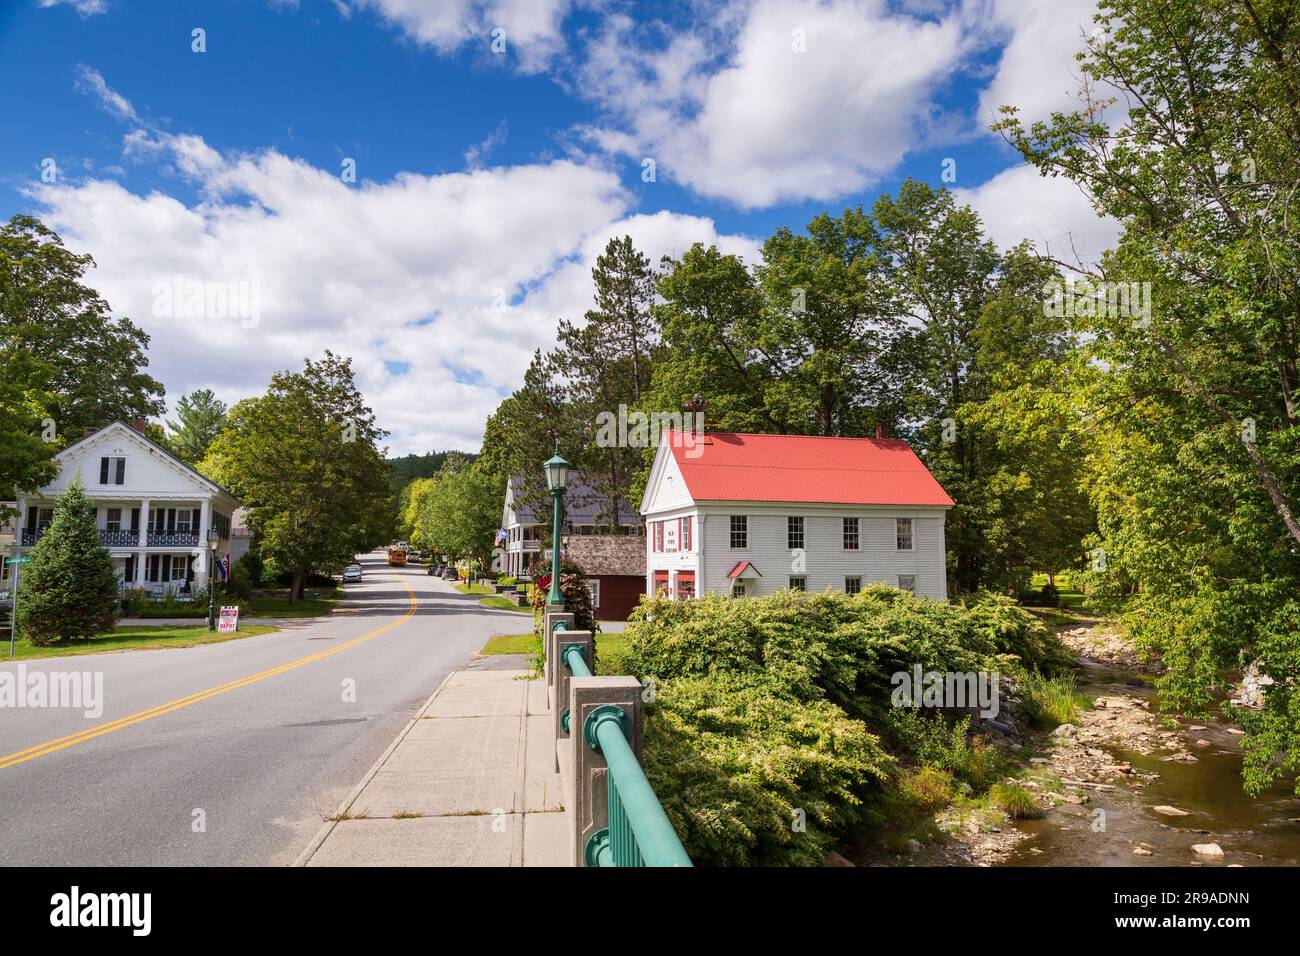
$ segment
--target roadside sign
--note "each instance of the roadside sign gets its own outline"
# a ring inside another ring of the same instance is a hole
[[[228,607],[224,606],[220,608],[220,614],[218,628],[218,633],[235,633],[237,630],[239,610],[238,606]]]
[[[31,563],[32,558],[24,556],[26,557],[22,557],[6,558],[5,563],[9,565],[19,565]]]

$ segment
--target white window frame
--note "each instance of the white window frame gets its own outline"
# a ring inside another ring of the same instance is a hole
[[[734,599],[747,597],[747,590],[743,581],[733,581],[731,589],[730,597]]]
[[[119,455],[103,455],[101,459],[100,486],[120,486],[125,485],[125,471],[126,457]],[[104,461],[107,461],[107,469],[104,468]],[[118,480],[120,474],[121,480]]]
[[[806,522],[804,516],[787,516],[787,546],[789,550],[804,549],[806,540]]]
[[[120,531],[121,527],[122,515],[123,509],[119,507],[105,508],[105,530],[110,531]]]
[[[916,574],[898,575],[898,588],[909,592],[916,595]],[[909,584],[904,582],[911,582]]]
[[[861,547],[861,525],[859,517],[842,517],[842,550],[849,551],[859,551]]]
[[[598,609],[600,606],[600,581],[597,579],[588,579],[587,586],[591,600],[593,609]]]
[[[730,515],[729,530],[729,542],[731,550],[748,550],[748,515]],[[741,544],[736,544],[737,536],[740,536]],[[741,524],[738,531],[737,523]]]
[[[844,581],[844,590],[847,595],[853,595],[861,592],[862,586],[862,580],[861,576],[845,576]],[[855,582],[851,591],[850,589],[850,582]]]
[[[914,521],[911,517],[901,518],[896,518],[896,550],[903,551],[915,551]],[[904,534],[904,527],[907,532]],[[906,546],[903,545],[906,540]]]
[[[790,590],[797,590],[806,592],[807,588],[807,579],[806,575],[801,575],[797,576],[790,576],[788,586]],[[798,586],[794,582],[800,582]]]

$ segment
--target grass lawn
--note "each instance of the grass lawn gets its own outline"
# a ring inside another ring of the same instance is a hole
[[[1085,597],[1082,591],[1072,587],[1068,575],[1057,575],[1056,582],[1060,599],[1060,607],[1068,609],[1081,609],[1084,603]],[[1031,580],[1031,588],[1041,591],[1042,587],[1047,584],[1047,576],[1043,573],[1035,573]]]
[[[508,598],[503,595],[493,595],[487,597],[481,598],[479,602],[483,607],[496,610],[502,610],[528,614],[533,614],[532,607],[518,607]]]
[[[607,665],[614,668],[620,662],[627,649],[627,637],[623,634],[601,634],[596,637],[598,669],[605,673],[619,673],[620,669],[607,670]],[[532,654],[534,645],[534,636],[531,632],[523,634],[494,636],[486,643],[480,653],[486,655],[509,654]]]
[[[321,597],[314,601],[305,596],[314,589],[306,589],[302,601],[290,603],[287,589],[254,596],[250,601],[239,601],[241,618],[293,618],[322,616],[330,613],[343,594],[341,589],[330,590],[323,588],[317,590]],[[171,606],[163,604],[149,605],[141,617],[145,619],[152,618],[193,618],[206,621],[208,611],[205,599],[197,606],[190,604]],[[230,599],[218,599],[218,606],[231,604]],[[125,616],[133,616],[130,611]]]
[[[15,660],[133,650],[189,647],[275,632],[277,628],[264,625],[240,626],[235,634],[227,634],[208,631],[206,624],[179,626],[139,626],[121,627],[88,640],[59,645],[37,647],[21,636],[15,643]],[[0,646],[0,661],[9,660],[7,634]]]
[[[304,594],[304,598],[297,602],[290,602],[286,592],[278,594],[255,596],[250,602],[240,602],[241,616],[256,617],[272,617],[287,618],[320,616],[330,613],[343,594],[342,589],[336,588],[332,590],[306,588]],[[305,597],[316,589],[320,595],[319,599],[311,600]]]
[[[457,583],[454,588],[464,594],[483,595],[495,595],[495,589],[482,585]]]

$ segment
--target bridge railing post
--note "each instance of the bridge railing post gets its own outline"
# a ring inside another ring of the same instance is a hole
[[[641,703],[642,686],[636,678],[629,676],[573,677],[568,679],[570,740],[569,751],[572,760],[571,829],[572,858],[574,866],[586,866],[588,842],[600,831],[608,829],[608,772],[605,758],[585,743],[583,731],[585,719],[593,710],[604,705],[614,705],[624,710],[630,743],[637,759],[641,760],[643,735]]]
[[[552,610],[548,608],[544,614],[543,623],[543,652],[545,656],[545,671],[547,682],[548,704],[555,710],[563,706],[563,700],[556,695],[557,674],[562,669],[555,646],[555,625],[563,622],[567,628],[572,629],[575,621],[573,614],[559,610]]]
[[[557,630],[553,642],[558,665],[555,689],[555,698],[558,704],[553,710],[553,723],[556,740],[571,736],[574,732],[574,725],[569,719],[570,682],[576,675],[566,666],[562,656],[565,648],[576,645],[580,650],[589,670],[594,656],[594,636],[591,631],[579,631]]]

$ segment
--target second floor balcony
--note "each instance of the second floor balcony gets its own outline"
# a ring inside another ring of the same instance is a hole
[[[146,547],[193,548],[199,545],[199,535],[197,531],[187,530],[158,531],[148,530],[146,534]],[[99,529],[98,533],[101,545],[110,548],[132,548],[140,546],[140,531],[130,529]],[[22,529],[19,539],[20,547],[34,547],[48,529],[38,528],[36,529]]]

